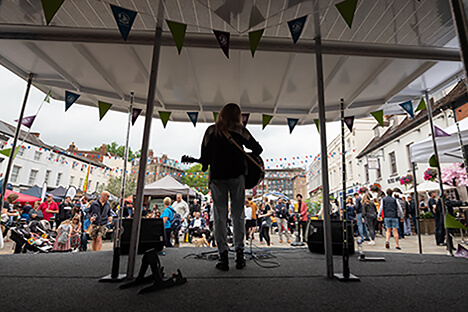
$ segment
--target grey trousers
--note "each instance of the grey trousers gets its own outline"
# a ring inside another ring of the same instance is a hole
[[[245,179],[244,175],[237,178],[217,180],[213,179],[210,184],[210,188],[212,193],[214,218],[214,237],[215,237],[219,253],[222,253],[229,250],[227,242],[227,221],[229,213],[228,202],[228,193],[231,201],[230,210],[232,219],[234,234],[234,243],[236,251],[244,249],[245,225],[245,214],[244,210],[245,194]]]

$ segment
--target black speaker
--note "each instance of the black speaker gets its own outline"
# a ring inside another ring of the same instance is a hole
[[[164,247],[164,235],[165,235],[163,219],[161,217],[156,219],[142,219],[141,222],[139,244],[137,251],[138,254],[142,254],[146,251],[153,248],[160,252]],[[121,242],[121,255],[128,255],[130,247],[130,240],[132,228],[133,218],[123,219],[122,225]]]
[[[316,253],[325,254],[324,241],[323,220],[310,220],[308,240],[308,246],[310,251]],[[333,255],[342,255],[343,251],[343,222],[339,220],[331,220],[332,244],[332,251]],[[348,222],[348,240],[347,238],[349,255],[353,255],[355,253],[354,242],[354,236],[352,222]]]

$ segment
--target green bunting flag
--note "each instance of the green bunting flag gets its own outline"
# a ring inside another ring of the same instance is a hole
[[[180,23],[167,20],[166,21],[166,22],[170,30],[178,51],[179,56],[181,52],[181,50],[183,45],[187,27],[187,25],[185,24]]]
[[[259,30],[250,32],[249,33],[249,40],[250,48],[252,55],[253,58],[258,45],[260,40],[264,32],[264,29]]]
[[[45,18],[48,26],[54,16],[62,5],[64,1],[65,0],[41,0]]]
[[[215,121],[216,123],[219,115],[219,112],[213,112],[214,123]]]
[[[427,108],[426,102],[425,102],[424,98],[421,98],[421,99],[416,109],[415,108],[415,112],[421,111],[422,110],[426,108]]]
[[[51,89],[50,88],[46,96],[43,101],[48,103],[50,104]]]
[[[266,128],[265,127],[269,124],[273,117],[274,116],[263,114],[262,117],[262,130]]]
[[[160,111],[158,112],[161,120],[163,124],[163,127],[166,128],[166,126],[169,120],[171,113],[172,112]]]
[[[314,122],[316,126],[318,132],[320,132],[319,121],[318,119],[314,119]]]
[[[6,149],[0,150],[0,154],[2,154],[6,156],[6,157],[10,157],[11,149],[12,148],[10,148]],[[20,146],[16,147],[15,152],[13,159],[15,158],[18,152],[20,147],[18,147]]]
[[[378,110],[380,111],[371,112],[371,114],[382,127],[384,126],[383,114],[383,110]]]
[[[99,101],[98,102],[99,112],[100,118],[100,122],[102,119],[108,111],[112,106],[113,105],[105,102]]]
[[[437,167],[438,165],[438,164],[435,154],[434,154],[430,157],[429,161],[429,165],[432,167]]]
[[[445,221],[445,226],[446,228],[457,229],[461,229],[468,230],[468,228],[458,221],[451,215],[450,214],[446,214]]]
[[[351,29],[353,21],[357,5],[358,0],[345,0],[335,5],[341,15],[347,24]]]

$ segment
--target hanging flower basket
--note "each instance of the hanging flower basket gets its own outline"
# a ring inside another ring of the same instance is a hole
[[[360,194],[364,194],[369,190],[367,188],[363,186],[364,187],[359,188],[358,193]]]
[[[435,181],[435,180],[437,177],[437,170],[433,168],[428,168],[424,173],[424,180],[429,181]]]
[[[381,185],[377,183],[375,183],[370,186],[370,191],[373,192],[374,192],[378,193],[381,189]]]
[[[409,185],[413,183],[413,178],[412,174],[409,174],[407,175],[399,178],[400,182],[401,185],[405,185],[405,186]]]

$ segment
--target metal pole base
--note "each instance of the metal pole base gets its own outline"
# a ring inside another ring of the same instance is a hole
[[[102,283],[118,283],[124,281],[126,278],[126,274],[119,274],[116,278],[112,278],[112,275],[110,274],[108,275],[103,277],[99,279],[99,282]]]
[[[291,243],[291,246],[304,246],[305,244],[304,243],[299,241],[300,242],[295,242]]]
[[[338,281],[343,282],[360,282],[360,278],[350,273],[348,277],[343,276],[345,275],[341,273],[335,273],[334,276]]]
[[[358,260],[361,261],[367,261],[380,262],[384,262],[386,261],[384,257],[366,257],[364,253],[362,253],[358,256]]]

